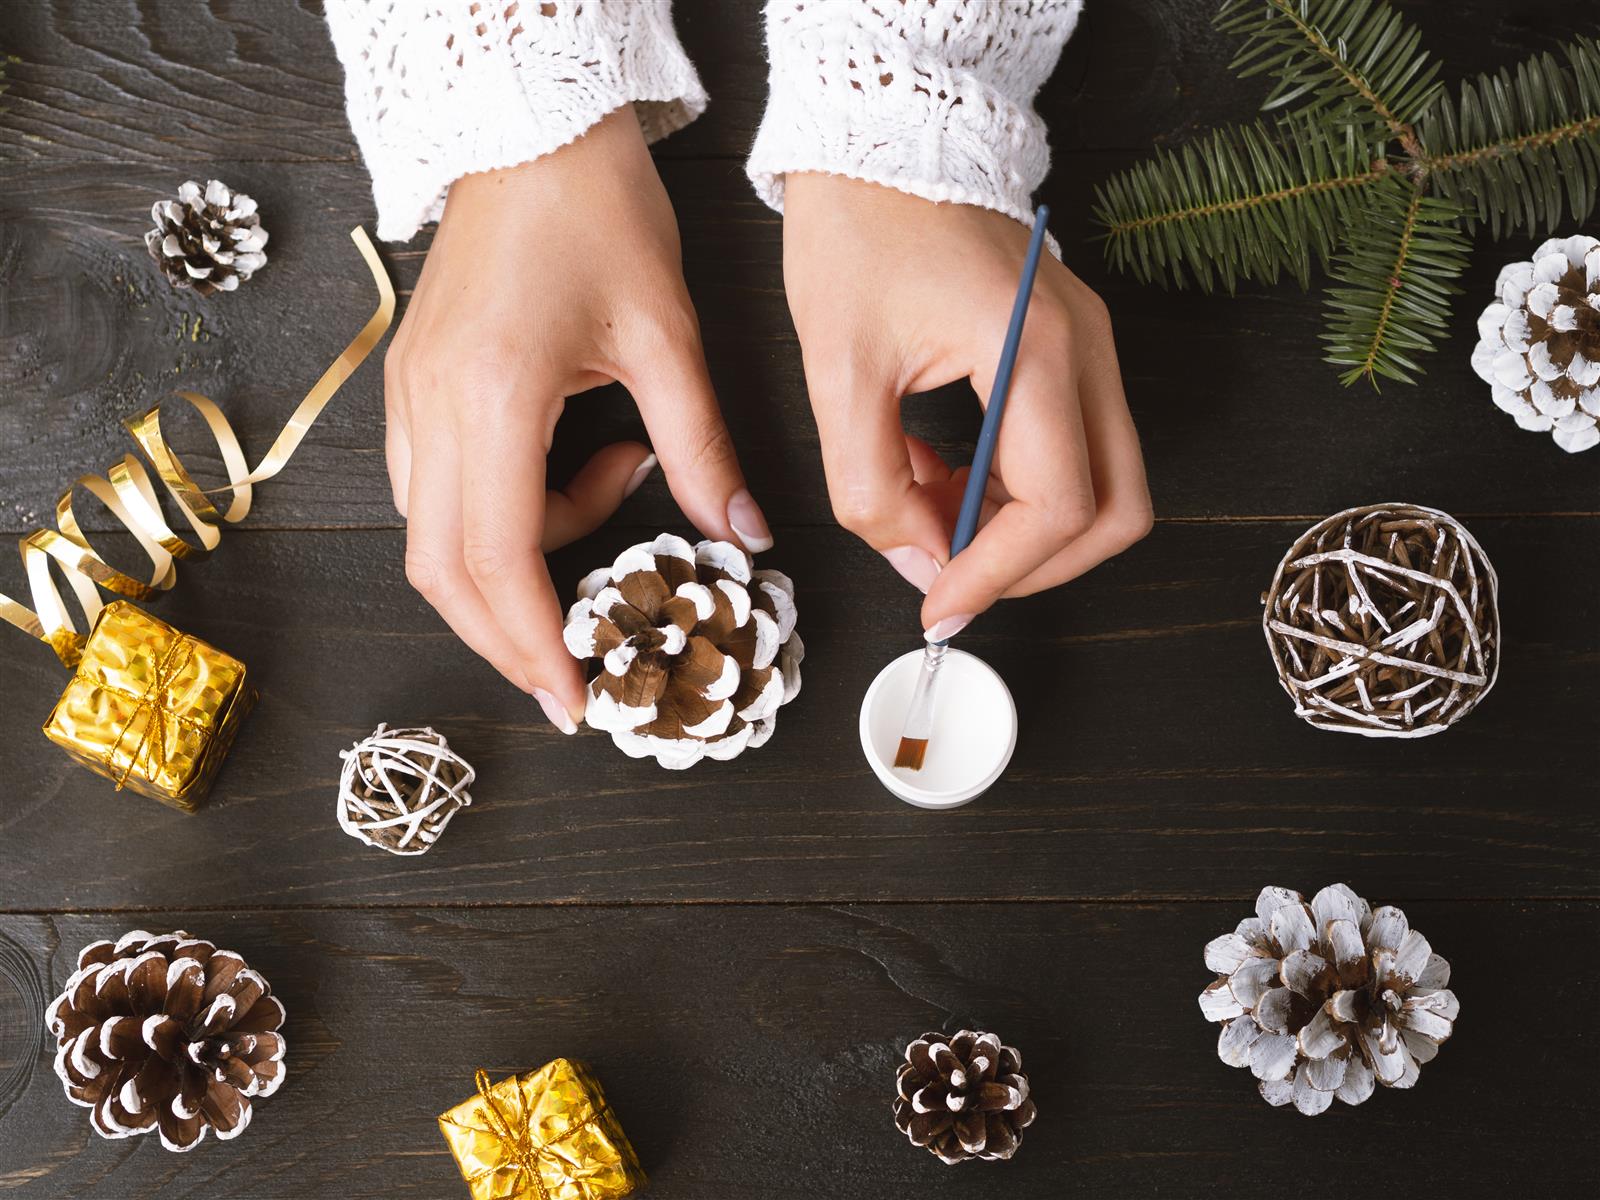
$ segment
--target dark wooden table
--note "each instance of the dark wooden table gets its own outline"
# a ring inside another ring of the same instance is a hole
[[[975,627],[968,643],[1009,679],[1022,712],[1019,750],[1004,782],[968,808],[938,815],[902,806],[875,784],[856,744],[857,703],[878,665],[913,641],[915,600],[885,563],[832,525],[780,273],[780,220],[754,200],[740,169],[762,106],[765,72],[754,0],[682,1],[679,27],[714,99],[708,115],[657,150],[683,228],[688,274],[727,417],[778,539],[770,560],[798,581],[806,684],[767,749],[677,775],[622,757],[596,732],[566,740],[459,643],[406,584],[382,461],[381,371],[367,365],[213,562],[187,570],[157,612],[246,659],[265,693],[202,815],[184,817],[72,767],[37,731],[64,678],[46,650],[0,630],[0,1192],[21,1197],[452,1197],[464,1194],[433,1117],[470,1093],[474,1067],[500,1075],[567,1054],[596,1065],[664,1199],[1283,1196],[1373,1188],[1436,1197],[1571,1196],[1596,1185],[1593,1082],[1600,1070],[1596,742],[1600,545],[1594,454],[1570,457],[1512,426],[1468,368],[1473,323],[1500,266],[1533,243],[1481,244],[1448,340],[1421,387],[1342,391],[1317,356],[1318,302],[1288,287],[1215,302],[1106,277],[1086,214],[1094,183],[1151,146],[1251,112],[1261,89],[1233,81],[1206,0],[1100,0],[1041,98],[1057,156],[1046,190],[1069,262],[1109,300],[1160,519],[1146,542],[1062,592],[1005,606]],[[0,528],[14,535],[47,520],[60,485],[133,449],[118,423],[180,385],[219,399],[258,454],[290,407],[367,315],[372,294],[346,232],[373,219],[367,180],[343,116],[340,72],[314,2],[266,0],[8,0],[0,10],[0,50],[18,56],[0,123]],[[1502,575],[1505,665],[1496,691],[1460,730],[1418,743],[1319,734],[1293,719],[1261,643],[1258,598],[1283,548],[1314,517],[1374,499],[1425,502],[1466,519]],[[1205,940],[1232,926],[1264,883],[1311,889],[1337,879],[1406,911],[1453,965],[1464,1017],[1418,1086],[1310,1120],[1261,1103],[1248,1073],[1223,1067],[1196,1005]],[[62,1096],[39,1017],[84,942],[139,927],[188,929],[242,950],[288,1004],[289,1080],[241,1139],[177,1157],[149,1138],[106,1143]],[[899,1048],[924,1028],[993,1027],[1023,1049],[1043,1113],[1014,1163],[948,1169],[903,1142],[888,1115]],[[425,859],[396,860],[346,838],[333,820],[338,751],[379,723],[432,722],[478,766],[476,801]],[[257,196],[272,234],[270,266],[241,293],[210,304],[168,290],[142,252],[148,206],[184,179],[211,175]],[[1407,3],[1452,79],[1548,49],[1584,13],[1570,0]],[[554,558],[563,588],[632,541],[685,524],[656,478],[603,531]],[[605,392],[572,404],[558,440],[561,466],[638,424],[625,396]],[[912,407],[916,429],[958,457],[976,431],[975,405],[952,392]],[[405,301],[428,244],[384,250]],[[0,588],[22,594],[13,558]]]

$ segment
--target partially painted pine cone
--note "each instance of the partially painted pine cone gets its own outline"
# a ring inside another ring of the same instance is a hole
[[[610,732],[616,745],[632,757],[653,757],[664,767],[681,770],[704,758],[726,760],[771,738],[778,709],[798,694],[803,645],[797,633],[793,585],[786,575],[772,570],[753,571],[746,552],[728,542],[703,541],[692,548],[683,538],[665,534],[625,550],[612,565],[586,576],[566,621],[565,642],[576,658],[599,661],[599,672],[590,684],[585,718],[592,727]]]
[[[893,1106],[896,1124],[914,1145],[925,1147],[948,1165],[973,1159],[1000,1160],[1011,1158],[1021,1143],[1023,1130],[1032,1123],[1037,1113],[1017,1049],[1002,1045],[996,1034],[964,1030],[952,1036],[936,1032],[926,1033],[908,1045],[897,1076],[898,1094]]]
[[[199,1144],[209,1127],[223,1140],[238,1136],[250,1122],[253,1098],[271,1095],[283,1083],[285,1043],[279,1032],[286,1013],[264,979],[237,954],[180,931],[157,935],[136,929],[116,941],[95,941],[79,953],[78,968],[46,1012],[46,1025],[59,1042],[54,1065],[70,1100],[91,1109],[91,1126],[104,1138],[120,1138],[157,1131],[166,1149],[184,1152]]]
[[[1308,905],[1300,893],[1280,887],[1264,888],[1256,901],[1256,914],[1205,947],[1205,963],[1220,976],[1200,994],[1200,1007],[1207,1019],[1224,1023],[1217,1050],[1225,1064],[1252,1069],[1263,1097],[1275,1107],[1291,1103],[1306,1116],[1324,1113],[1336,1098],[1354,1106],[1367,1100],[1377,1083],[1400,1089],[1414,1087],[1421,1069],[1450,1035],[1460,1007],[1449,984],[1450,968],[1397,907],[1372,908],[1346,885],[1323,887]]]
[[[1499,298],[1485,309],[1478,321],[1480,340],[1471,357],[1474,370],[1491,385],[1493,402],[1526,430],[1551,432],[1556,443],[1567,452],[1579,452],[1600,444],[1600,239],[1582,235],[1547,240],[1536,249],[1531,261],[1510,264],[1501,271],[1495,288]]]
[[[148,251],[170,283],[179,288],[191,288],[203,297],[217,291],[233,291],[268,261],[263,249],[269,237],[260,221],[255,200],[243,194],[234,192],[218,180],[209,180],[204,187],[190,180],[180,187],[177,199],[157,201],[150,210],[155,226],[144,235]]]

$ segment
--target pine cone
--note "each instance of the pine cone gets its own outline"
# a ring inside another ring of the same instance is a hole
[[[115,942],[95,941],[80,952],[77,970],[46,1012],[46,1024],[60,1043],[54,1064],[70,1101],[91,1108],[91,1125],[102,1137],[121,1138],[158,1130],[164,1147],[182,1152],[198,1145],[209,1127],[223,1140],[237,1136],[250,1123],[251,1097],[272,1095],[284,1080],[283,1005],[270,994],[267,982],[237,955],[180,931],[161,935],[135,930]]]
[[[1600,239],[1579,235],[1546,241],[1536,249],[1532,261],[1509,264],[1501,271],[1496,286],[1500,299],[1486,308],[1478,321],[1480,340],[1472,355],[1472,364],[1478,375],[1491,385],[1494,404],[1512,415],[1522,429],[1551,432],[1557,445],[1572,453],[1600,444],[1600,259]]]
[[[180,187],[177,200],[159,200],[150,210],[156,227],[145,234],[147,249],[174,287],[191,288],[204,297],[216,291],[233,291],[268,261],[263,250],[269,235],[261,226],[255,201],[244,194],[231,192],[221,181],[209,180],[202,191],[198,183],[190,180]]]
[[[936,1032],[926,1033],[908,1045],[897,1076],[898,1094],[893,1107],[896,1124],[914,1145],[925,1147],[948,1165],[972,1159],[1001,1160],[1012,1158],[1021,1142],[1023,1130],[1034,1121],[1036,1110],[1017,1049],[1002,1045],[996,1034],[966,1030],[951,1036]]]
[[[724,761],[771,738],[778,708],[798,694],[804,645],[797,634],[793,583],[782,573],[770,570],[753,571],[745,551],[727,542],[704,541],[692,548],[683,538],[665,534],[624,551],[610,567],[594,571],[579,584],[579,599],[566,616],[565,643],[576,658],[600,660],[600,670],[590,685],[585,718],[592,727],[610,732],[616,745],[632,757],[654,756],[662,767],[681,770],[705,757]]]
[[[1206,946],[1205,963],[1220,977],[1200,994],[1200,1008],[1208,1020],[1223,1022],[1217,1053],[1230,1066],[1251,1068],[1263,1097],[1276,1107],[1290,1103],[1307,1116],[1321,1114],[1337,1098],[1352,1106],[1367,1100],[1376,1084],[1409,1089],[1452,1031],[1460,1006],[1448,987],[1450,969],[1396,907],[1373,909],[1346,885],[1324,887],[1307,906],[1301,893],[1273,886],[1261,890],[1255,915]]]

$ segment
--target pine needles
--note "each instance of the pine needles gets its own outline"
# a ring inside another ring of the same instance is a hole
[[[1223,0],[1215,22],[1244,40],[1232,66],[1244,78],[1267,76],[1274,81],[1262,108],[1275,115],[1247,126],[1220,129],[1114,176],[1097,190],[1096,207],[1110,264],[1141,279],[1232,292],[1240,281],[1271,283],[1288,274],[1308,288],[1314,261],[1335,281],[1326,294],[1326,359],[1343,369],[1341,381],[1390,379],[1411,384],[1423,372],[1418,360],[1446,331],[1455,281],[1466,268],[1470,233],[1482,224],[1498,237],[1519,230],[1552,232],[1568,217],[1581,223],[1594,211],[1600,188],[1600,40],[1579,36],[1558,55],[1543,54],[1508,70],[1464,82],[1458,100],[1447,96],[1416,29],[1383,0]]]

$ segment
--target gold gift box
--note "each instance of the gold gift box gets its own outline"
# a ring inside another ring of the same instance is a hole
[[[106,605],[91,631],[75,673],[43,728],[46,735],[79,762],[123,787],[193,813],[232,743],[239,723],[256,699],[243,663],[209,645],[182,633],[126,601]]]
[[[647,1179],[598,1082],[585,1064],[558,1057],[537,1070],[491,1085],[485,1071],[475,1074],[479,1094],[440,1115],[439,1125],[474,1200],[618,1200],[644,1186]]]

